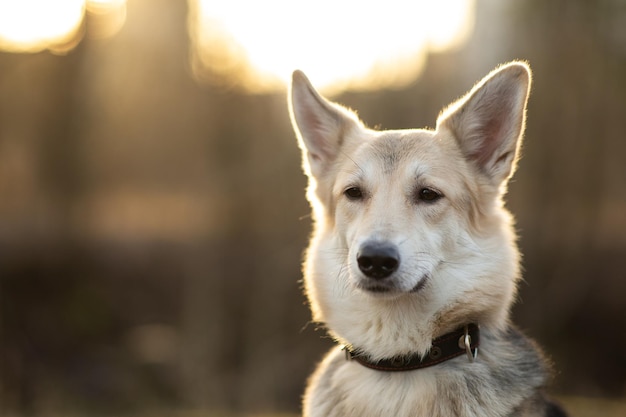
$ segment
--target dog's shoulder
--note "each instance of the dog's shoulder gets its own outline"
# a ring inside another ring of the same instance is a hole
[[[514,325],[511,324],[503,330],[497,330],[481,329],[481,345],[482,355],[487,364],[491,365],[496,372],[506,374],[507,378],[517,379],[521,377],[534,377],[538,380],[543,381],[551,372],[550,362],[546,358],[543,352],[537,343],[526,335]],[[508,367],[502,368],[503,364],[508,364]],[[512,373],[516,373],[516,375],[508,375]]]
[[[528,391],[528,397],[518,407],[514,416],[551,417],[568,417],[566,411],[557,403],[546,396],[544,392],[547,382],[551,379],[553,371],[551,362],[545,355],[537,343],[514,325],[511,325],[503,331],[485,334],[487,344],[494,350],[486,354],[493,354],[496,363],[511,365],[494,368],[492,375],[499,384],[507,384],[515,381],[516,390]]]

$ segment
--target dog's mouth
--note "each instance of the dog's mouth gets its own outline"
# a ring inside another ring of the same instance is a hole
[[[391,295],[396,294],[400,295],[405,293],[412,294],[420,292],[426,285],[428,280],[428,275],[424,275],[418,282],[418,283],[408,290],[395,283],[391,280],[383,283],[379,282],[372,282],[368,280],[358,282],[357,287],[362,290],[369,293],[379,295]]]
[[[424,275],[420,280],[409,292],[412,293],[417,293],[421,291],[426,285],[428,281],[429,277],[429,275]]]
[[[370,286],[364,286],[361,288],[369,292],[379,294],[389,293],[394,291],[394,289],[385,286],[377,285],[374,285]]]

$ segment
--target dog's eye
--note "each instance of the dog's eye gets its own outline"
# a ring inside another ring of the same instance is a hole
[[[430,188],[423,188],[418,191],[417,196],[417,197],[419,201],[430,202],[434,202],[440,199],[443,195],[437,191]]]
[[[348,199],[353,200],[359,200],[363,198],[363,194],[362,190],[358,187],[348,187],[344,192],[344,194]]]

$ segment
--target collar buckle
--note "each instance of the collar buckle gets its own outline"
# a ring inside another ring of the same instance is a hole
[[[473,351],[471,347],[472,341],[471,335],[469,333],[469,325],[464,325],[464,334],[459,339],[458,345],[460,349],[465,349],[466,354],[470,363],[473,363],[477,356],[478,352],[478,348],[477,344]]]

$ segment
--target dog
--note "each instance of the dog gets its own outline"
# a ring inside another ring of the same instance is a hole
[[[538,347],[513,326],[509,317],[521,271],[513,217],[502,205],[507,183],[517,166],[532,75],[528,64],[516,61],[498,67],[473,87],[467,94],[443,110],[437,118],[436,129],[376,130],[365,127],[354,111],[323,98],[301,71],[294,71],[289,94],[289,111],[303,157],[303,169],[308,178],[307,197],[312,207],[314,228],[304,262],[304,284],[314,320],[324,325],[339,345],[324,358],[310,379],[303,400],[304,417],[526,416],[565,416],[564,410],[543,395],[551,367]]]

